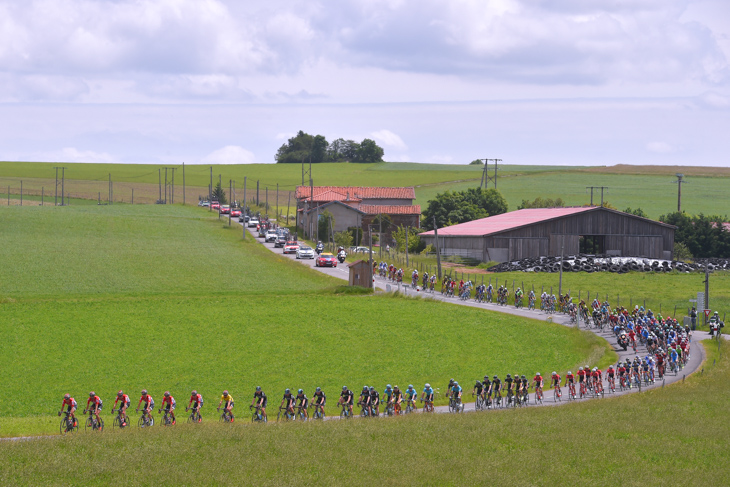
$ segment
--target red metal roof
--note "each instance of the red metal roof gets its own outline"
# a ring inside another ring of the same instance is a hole
[[[351,200],[362,199],[415,199],[415,191],[413,187],[360,187],[348,186],[344,187],[340,186],[314,186],[311,190],[309,186],[297,186],[295,194],[297,199],[309,199],[312,189],[315,201],[324,201],[319,195],[322,193],[332,192],[345,196],[341,201],[346,201],[348,195]]]
[[[385,214],[394,215],[398,214],[413,215],[421,215],[421,209],[420,205],[360,205],[359,209],[369,215]]]
[[[599,207],[586,207],[547,208],[529,209],[523,209],[451,226],[438,229],[439,237],[444,236],[484,236],[502,232],[516,228],[556,218],[592,210]],[[420,235],[433,235],[435,231],[428,231]]]

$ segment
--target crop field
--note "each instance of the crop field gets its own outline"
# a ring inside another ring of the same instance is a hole
[[[339,421],[254,425],[242,420],[233,425],[206,424],[201,428],[182,424],[170,429],[128,430],[121,434],[86,434],[46,440],[0,443],[0,479],[4,484],[31,485],[106,484],[123,477],[126,485],[176,484],[218,484],[242,482],[260,485],[344,485],[367,479],[387,479],[388,485],[477,485],[514,482],[517,474],[527,485],[611,485],[634,486],[656,485],[669,479],[681,485],[724,485],[727,481],[725,454],[730,428],[724,414],[730,395],[729,345],[724,342],[721,353],[714,343],[708,344],[703,373],[693,375],[684,382],[642,393],[551,408],[525,409],[455,415],[413,415],[396,419]]]
[[[104,399],[108,415],[115,391],[122,387],[133,397],[144,387],[157,397],[168,388],[182,405],[192,388],[202,391],[210,405],[225,387],[243,404],[257,384],[265,387],[274,401],[286,387],[312,389],[318,385],[334,396],[344,383],[355,389],[371,383],[376,385],[432,382],[443,388],[452,376],[468,382],[486,374],[571,368],[585,362],[605,364],[614,359],[603,341],[575,329],[471,309],[399,297],[341,293],[338,281],[268,252],[198,208],[116,205],[112,206],[0,208],[0,261],[0,331],[5,339],[0,344],[0,373],[4,378],[4,399],[0,405],[0,436],[54,433],[59,419],[54,414],[64,393],[71,392],[82,405],[92,388]],[[26,399],[30,391],[37,400],[32,410]]]

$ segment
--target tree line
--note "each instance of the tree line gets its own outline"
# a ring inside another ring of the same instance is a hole
[[[329,143],[323,135],[310,135],[300,130],[297,134],[280,147],[275,156],[276,163],[295,163],[310,162],[314,163],[329,162],[347,162],[370,163],[383,161],[384,151],[374,140],[366,138],[359,143],[352,140],[347,140],[339,138]]]
[[[694,258],[708,258],[712,257],[723,258],[730,258],[730,232],[725,229],[722,223],[728,221],[727,216],[712,215],[710,216],[702,214],[696,215],[689,215],[683,212],[675,212],[661,216],[659,220],[677,227],[675,234],[675,242],[685,246]]]

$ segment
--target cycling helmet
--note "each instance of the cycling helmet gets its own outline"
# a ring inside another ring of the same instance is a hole
[[[511,374],[508,373],[506,376],[506,378],[511,378]]]
[[[538,371],[536,374],[536,376],[541,377],[541,375]]]
[[[524,379],[527,377],[525,375],[521,375],[521,378]]]
[[[192,395],[197,395],[197,391],[195,390],[193,390],[191,394]]]
[[[413,389],[413,385],[411,383],[408,387],[409,391],[411,389]]]
[[[96,395],[94,391],[91,391],[89,394],[90,397],[94,397]]]
[[[399,389],[398,385],[396,385],[395,384],[394,389],[398,390],[396,389]]]
[[[141,392],[142,395],[147,395],[147,392],[149,392],[145,389],[144,388]]]
[[[583,369],[583,367],[579,367],[579,369],[577,370],[582,371]]]
[[[454,381],[453,377],[452,379],[451,377],[450,382],[452,382],[453,384]]]
[[[567,373],[568,375],[572,375],[572,371],[568,371]]]
[[[454,386],[458,386],[459,385],[457,381],[455,381],[454,384]]]
[[[347,391],[347,386],[343,386],[342,389],[343,391]]]
[[[595,367],[591,370],[593,371],[597,371],[597,367]]]
[[[70,399],[70,394],[65,394],[64,397],[65,401],[66,400]]]
[[[375,392],[375,388],[372,386],[369,388],[371,392]]]
[[[165,397],[169,397],[170,396],[170,392],[168,391],[167,390],[164,394]]]
[[[425,386],[426,388],[430,388],[430,384],[428,383],[426,383]]]
[[[257,386],[256,389],[257,392],[260,392],[262,390],[260,386]]]
[[[316,392],[321,392],[321,388],[320,387],[316,387]]]
[[[285,390],[285,394],[290,394],[290,389],[288,388],[286,389]]]
[[[117,396],[121,397],[122,395],[123,397],[123,390],[119,390],[117,394]]]
[[[474,385],[481,385],[481,381],[480,380],[476,380],[476,384]]]
[[[299,389],[298,392],[298,394],[302,394],[303,393],[303,389]]]
[[[363,391],[365,391],[369,390],[368,386],[364,386],[363,389]]]
[[[484,380],[488,380],[489,378],[488,374],[487,376],[486,374],[484,377]]]
[[[226,390],[223,391],[223,396],[228,396],[228,391]]]
[[[495,375],[494,374],[493,379],[497,380],[495,379],[498,379],[498,377],[499,376]]]
[[[551,375],[553,376],[557,375],[556,371],[553,371]]]
[[[386,387],[386,390],[390,390],[391,389],[391,385],[389,383]]]

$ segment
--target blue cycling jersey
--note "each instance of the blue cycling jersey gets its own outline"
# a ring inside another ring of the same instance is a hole
[[[430,395],[434,393],[433,389],[431,388],[424,388],[423,392],[427,395]]]
[[[454,386],[453,388],[452,386],[452,391],[456,393],[462,392],[462,390],[461,386]]]

